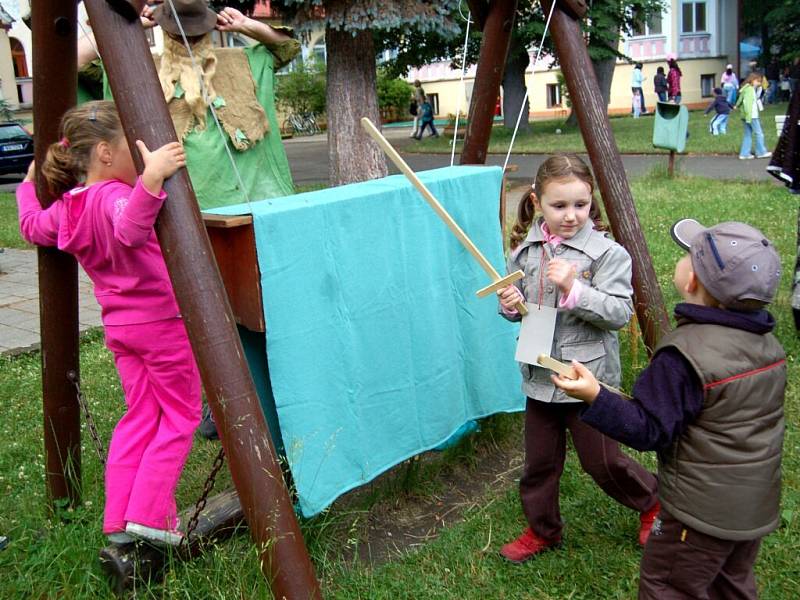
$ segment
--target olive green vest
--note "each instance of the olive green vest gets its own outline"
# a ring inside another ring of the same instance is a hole
[[[662,505],[672,516],[693,529],[725,540],[753,540],[764,536],[778,527],[781,480],[781,458],[784,429],[783,401],[787,375],[784,350],[773,334],[758,334],[719,325],[694,323],[679,320],[678,327],[660,341],[656,352],[666,347],[674,347],[690,362],[704,387],[704,404],[697,418],[673,444],[659,453],[659,494]]]

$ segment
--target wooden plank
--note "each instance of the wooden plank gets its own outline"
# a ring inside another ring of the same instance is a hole
[[[482,298],[491,294],[502,288],[503,288],[524,277],[523,271],[518,270],[508,275],[481,289],[476,292],[477,296]]]
[[[252,224],[253,220],[251,215],[222,215],[203,212],[201,214],[204,223],[206,227],[230,228],[235,227]]]
[[[366,132],[373,138],[392,161],[417,189],[426,201],[456,237],[490,277],[494,283],[502,278],[491,264],[423,183],[395,149],[391,145],[375,126],[368,118],[362,117],[361,123]],[[528,311],[523,302],[518,302],[515,306],[521,315],[526,315]]]
[[[537,357],[538,364],[555,372],[569,379],[576,379],[576,373],[573,367],[544,354],[542,354]],[[617,394],[628,400],[632,400],[632,397],[626,394],[620,390],[601,381],[597,381],[600,385],[613,393]]]
[[[254,230],[251,217],[247,215],[251,223],[234,226],[221,226],[207,225],[208,235],[235,320],[239,324],[253,331],[264,332],[265,328],[260,271],[258,263]]]

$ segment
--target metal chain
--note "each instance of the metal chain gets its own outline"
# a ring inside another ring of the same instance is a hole
[[[205,482],[202,494],[196,503],[194,512],[188,523],[181,545],[188,545],[190,536],[194,531],[198,523],[200,514],[205,508],[209,495],[214,487],[216,476],[223,465],[225,456],[224,447],[221,446],[213,464],[212,468]]]
[[[79,405],[83,413],[91,436],[93,440],[101,464],[105,467],[106,463],[106,457],[104,445],[100,438],[93,418],[91,414],[80,385],[80,381],[76,371],[71,370],[67,372],[67,378],[76,390],[76,394]]]

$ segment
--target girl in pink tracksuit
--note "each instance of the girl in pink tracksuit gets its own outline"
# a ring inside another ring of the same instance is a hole
[[[88,102],[65,113],[61,123],[61,141],[50,146],[41,170],[54,197],[60,198],[44,210],[39,203],[33,181],[34,165],[17,191],[20,227],[23,237],[34,245],[55,246],[74,255],[93,282],[96,298],[101,306],[106,342],[114,357],[124,391],[127,410],[115,428],[110,443],[106,473],[106,499],[103,530],[112,542],[123,543],[139,538],[162,544],[178,544],[183,536],[178,532],[174,491],[192,443],[193,433],[200,420],[201,390],[199,375],[153,226],[165,198],[163,181],[185,165],[183,146],[174,142],[150,152],[140,140],[136,142],[144,163],[143,174],[138,178],[113,102]]]

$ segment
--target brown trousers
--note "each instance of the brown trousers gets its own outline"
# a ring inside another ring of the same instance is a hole
[[[736,541],[724,540],[696,531],[682,524],[662,509],[654,525],[643,555],[640,570],[639,600],[756,600],[757,594],[753,568],[758,552],[761,540]]]
[[[582,467],[605,492],[620,503],[638,512],[643,512],[652,508],[657,500],[657,481],[655,476],[629,457],[622,453],[617,442],[585,424],[580,418],[581,403],[545,403],[528,398],[525,419],[525,465],[520,481],[520,494],[524,513],[530,526],[535,533],[546,540],[560,539],[563,524],[559,508],[559,482],[566,456],[566,430],[569,430]]]

